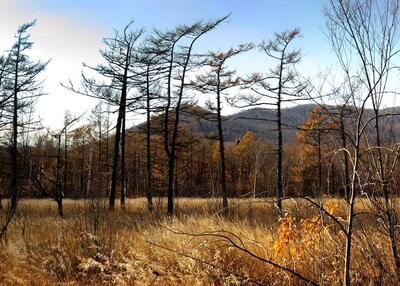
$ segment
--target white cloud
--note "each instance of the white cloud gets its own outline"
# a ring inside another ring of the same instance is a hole
[[[77,84],[79,84],[82,64],[83,61],[93,64],[97,63],[100,57],[98,51],[101,45],[101,40],[103,36],[102,31],[98,30],[94,27],[84,25],[72,16],[64,15],[51,14],[36,10],[28,5],[21,2],[15,3],[16,1],[0,0],[0,17],[1,21],[0,30],[0,50],[3,51],[9,48],[13,42],[13,36],[18,26],[24,23],[37,19],[37,25],[31,29],[31,38],[34,43],[31,53],[32,58],[36,59],[45,60],[52,59],[43,75],[45,82],[44,89],[49,94],[39,99],[36,108],[38,115],[44,119],[44,125],[54,128],[60,127],[63,121],[64,111],[69,110],[74,114],[78,114],[90,109],[96,102],[92,99],[86,98],[82,96],[77,96],[60,86],[60,82],[65,82],[70,79]]]

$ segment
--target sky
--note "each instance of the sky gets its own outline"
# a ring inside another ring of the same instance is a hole
[[[154,26],[162,30],[174,28],[178,24],[189,24],[197,20],[212,20],[231,13],[229,21],[205,36],[198,43],[197,49],[205,52],[209,50],[223,50],[241,43],[253,42],[258,43],[272,38],[274,33],[299,27],[303,36],[295,42],[295,47],[302,49],[303,59],[298,68],[305,76],[314,76],[334,63],[332,50],[325,35],[323,9],[326,4],[325,0],[167,0],[126,0],[112,1],[100,0],[96,1],[82,0],[0,0],[0,52],[7,50],[14,42],[13,36],[18,26],[36,19],[38,24],[31,29],[31,39],[35,43],[30,53],[33,59],[51,60],[43,76],[45,80],[44,89],[48,93],[37,101],[36,110],[46,127],[59,128],[62,124],[66,109],[77,115],[91,110],[97,102],[92,99],[77,95],[63,88],[60,84],[71,80],[74,84],[79,85],[83,62],[93,66],[101,61],[98,50],[102,47],[102,38],[112,36],[114,29],[122,29],[130,20],[135,20],[135,27],[144,28],[149,32]],[[232,60],[228,65],[244,75],[254,72],[265,72],[271,67],[265,55],[256,50]],[[237,111],[225,104],[225,114]],[[140,116],[135,122],[143,120]]]

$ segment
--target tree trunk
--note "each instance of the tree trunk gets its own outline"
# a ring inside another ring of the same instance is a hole
[[[116,188],[118,168],[119,158],[119,151],[121,136],[121,131],[122,121],[124,120],[125,114],[127,91],[127,82],[128,66],[128,62],[124,72],[123,85],[121,91],[121,96],[116,127],[115,138],[113,153],[113,160],[111,180],[111,187],[109,199],[109,210],[114,210],[116,194]]]
[[[283,215],[282,201],[283,195],[283,150],[282,127],[281,103],[282,99],[282,87],[283,65],[283,61],[285,50],[282,53],[281,64],[280,62],[279,79],[278,87],[277,102],[277,120],[278,142],[278,160],[277,165],[278,163],[277,170],[277,203],[279,216]]]
[[[82,144],[81,161],[81,166],[80,183],[80,188],[81,194],[82,196],[85,192],[85,195],[87,195],[84,187],[85,186],[84,181],[85,175],[84,177],[85,154],[85,141],[83,140]]]
[[[121,140],[121,183],[120,202],[122,207],[126,206],[125,205],[126,196],[125,167],[125,149],[126,129],[126,110],[124,110],[124,116],[122,120]]]
[[[173,204],[173,187],[174,167],[174,162],[175,156],[169,155],[168,158],[168,162],[167,160],[168,166],[167,165],[168,171],[168,191],[167,208],[167,212],[168,216],[172,216],[174,207]]]
[[[64,194],[66,194],[67,188],[67,151],[68,153],[67,144],[67,128],[66,126],[64,133],[64,171],[63,186],[63,190]]]
[[[318,151],[318,191],[317,195],[320,195],[322,191],[321,189],[322,187],[322,160],[321,143],[321,138],[320,129],[318,132],[318,147],[317,145]]]
[[[353,228],[354,210],[354,189],[351,190],[352,194],[351,193],[349,203],[348,218],[348,222],[346,238],[345,258],[344,273],[344,284],[342,285],[350,286],[351,284],[350,270],[351,256],[352,233]],[[353,178],[354,180],[357,178]]]
[[[18,201],[19,194],[18,177],[18,159],[17,161],[18,144],[17,139],[18,141],[18,89],[19,67],[20,44],[18,44],[17,56],[14,76],[15,76],[14,82],[13,97],[13,116],[12,135],[11,160],[11,189],[12,195],[10,208],[8,212],[6,223],[0,233],[0,238],[6,231],[9,223],[16,210]]]
[[[282,204],[283,192],[283,147],[282,132],[281,111],[281,103],[280,92],[278,96],[277,109],[277,118],[278,140],[278,146],[277,179],[277,203],[279,215],[282,216],[283,214]]]
[[[107,112],[106,131],[106,149],[105,170],[107,174],[106,178],[106,195],[107,197],[110,195],[111,183],[109,171],[110,171],[110,163],[109,144],[109,132],[110,126],[109,111],[109,107],[108,105]]]
[[[60,178],[61,174],[61,134],[59,134],[58,138],[57,153],[56,172],[56,180],[55,184],[56,190],[56,196],[55,200],[57,203],[58,209],[58,213],[61,219],[62,217],[63,219],[63,201],[62,203],[63,197],[63,192],[61,186]]]
[[[146,100],[147,105],[146,108],[147,121],[146,122],[146,161],[147,173],[146,188],[146,192],[148,204],[148,210],[151,211],[153,210],[153,205],[152,198],[153,194],[152,189],[152,175],[151,152],[151,129],[150,131],[151,125],[151,114],[150,103],[151,99],[150,98],[149,75],[149,71],[150,65],[147,66],[146,81],[146,91],[147,95]]]
[[[351,251],[352,237],[354,214],[354,208],[356,193],[356,189],[359,159],[359,144],[360,136],[359,134],[355,146],[355,154],[354,159],[353,172],[351,181],[351,185],[349,197],[348,207],[347,222],[348,222],[345,237],[346,237],[345,256],[344,270],[343,275],[343,285],[347,286],[351,286],[350,268],[351,260]]]
[[[226,166],[225,162],[224,141],[222,124],[221,107],[221,103],[220,92],[218,89],[217,94],[217,112],[218,130],[219,142],[220,160],[221,182],[223,200],[222,205],[225,213],[228,209],[228,193],[226,183]]]
[[[93,198],[92,185],[92,166],[93,154],[93,150],[94,149],[90,148],[89,162],[88,169],[87,190],[87,191],[91,196],[91,198]]]

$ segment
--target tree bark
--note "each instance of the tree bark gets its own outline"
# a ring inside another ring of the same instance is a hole
[[[228,194],[226,182],[226,165],[225,161],[224,142],[223,130],[222,126],[221,105],[221,101],[219,87],[216,88],[218,88],[217,95],[217,110],[218,132],[219,142],[220,160],[221,182],[222,191],[223,199],[222,206],[225,211],[224,210],[225,213],[228,209]],[[218,81],[219,79],[219,74],[218,76]]]
[[[124,112],[124,116],[122,120],[121,135],[121,183],[120,202],[122,207],[126,206],[125,205],[126,195],[126,184],[125,179],[126,181],[125,174],[125,149],[126,129],[126,107],[123,108],[125,108]]]
[[[59,217],[63,218],[63,192],[61,186],[60,178],[61,174],[61,134],[62,136],[61,132],[58,137],[57,152],[56,174],[56,181],[55,185],[56,189],[56,195],[55,199],[57,203]]]
[[[283,147],[282,130],[282,126],[281,103],[282,82],[283,64],[283,55],[282,57],[280,66],[279,79],[277,99],[277,120],[278,142],[278,146],[277,179],[277,200],[278,212],[281,217],[283,214],[282,204],[283,192]]]
[[[146,125],[146,165],[147,171],[146,192],[148,204],[148,210],[151,211],[153,210],[153,205],[152,198],[153,194],[152,187],[152,174],[151,151],[151,106],[150,91],[149,72],[150,66],[148,63],[147,67],[146,78],[146,114],[147,118]]]

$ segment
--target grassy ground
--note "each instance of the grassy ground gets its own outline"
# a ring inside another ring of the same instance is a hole
[[[106,201],[65,200],[65,219],[57,218],[56,204],[50,200],[21,200],[16,214],[8,232],[6,239],[0,247],[0,285],[249,285],[253,284],[270,285],[305,285],[300,279],[261,260],[269,260],[294,270],[304,277],[322,285],[340,285],[342,275],[344,236],[326,215],[322,215],[308,203],[300,200],[287,200],[284,205],[289,214],[280,221],[273,205],[263,200],[240,199],[230,201],[232,208],[226,217],[219,212],[220,201],[210,199],[177,199],[176,204],[176,215],[172,220],[165,217],[165,201],[157,199],[154,212],[148,213],[145,199],[130,199],[124,209],[118,208],[112,213],[107,212]],[[396,281],[390,254],[388,238],[379,230],[377,220],[371,215],[368,201],[360,200],[356,209],[362,214],[357,217],[354,239],[352,267],[352,278],[355,285],[373,285],[382,284],[393,285]],[[339,199],[329,199],[324,202],[327,210],[340,219],[346,210]],[[232,246],[232,242],[250,252],[246,253]]]

